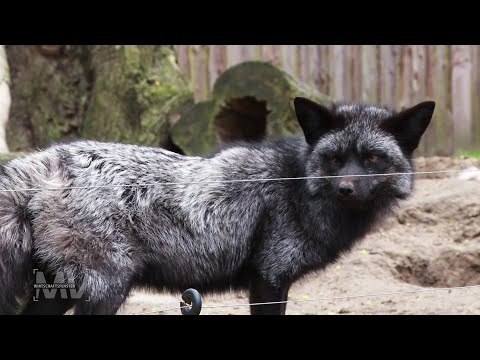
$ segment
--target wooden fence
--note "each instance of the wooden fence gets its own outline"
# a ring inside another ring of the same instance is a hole
[[[463,149],[480,149],[480,46],[458,45],[176,45],[179,65],[191,80],[196,100],[202,100],[208,97],[209,92],[218,76],[229,67],[247,60],[261,60],[271,62],[298,79],[313,86],[338,101],[362,101],[393,106],[398,109],[429,99],[435,100],[437,104],[434,119],[421,144],[419,153],[426,155],[449,155]]]

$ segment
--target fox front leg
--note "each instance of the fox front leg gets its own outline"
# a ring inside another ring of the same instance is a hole
[[[261,278],[255,278],[250,285],[250,292],[249,299],[250,303],[276,302],[281,301],[286,301],[288,296],[288,292],[291,284],[287,283],[277,286],[273,286],[268,282]],[[251,315],[285,315],[286,307],[285,302],[280,304],[258,305],[250,305]]]

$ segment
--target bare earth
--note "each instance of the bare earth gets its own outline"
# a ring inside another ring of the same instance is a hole
[[[480,172],[475,179],[459,179],[458,174],[418,175],[415,195],[403,204],[396,214],[372,233],[341,260],[324,271],[310,276],[292,287],[288,298],[303,300],[432,288],[451,287],[480,284]],[[480,288],[463,289],[397,295],[369,296],[352,299],[309,301],[288,304],[286,314],[480,314]],[[134,292],[118,314],[136,314],[174,307],[178,307],[181,296],[174,296]],[[417,171],[464,169],[473,166],[480,168],[480,161],[467,158],[418,158]],[[232,293],[218,296],[208,296],[203,299],[204,306],[227,304],[244,304],[249,301],[245,293]],[[215,308],[204,308],[201,314],[249,314],[247,305]],[[181,311],[177,309],[161,313],[179,315]]]

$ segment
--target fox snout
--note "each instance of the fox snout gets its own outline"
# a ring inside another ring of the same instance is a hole
[[[370,196],[370,187],[367,180],[359,177],[347,178],[341,178],[338,182],[336,188],[337,199],[344,205],[348,207],[355,207],[360,206],[367,201]]]
[[[341,181],[338,186],[338,193],[342,196],[348,197],[353,196],[355,196],[355,186],[353,182],[351,181]]]

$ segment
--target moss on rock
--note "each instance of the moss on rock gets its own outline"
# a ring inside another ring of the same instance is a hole
[[[23,152],[11,152],[9,153],[0,153],[0,164],[2,164],[8,161],[22,156],[27,155],[27,153]]]

